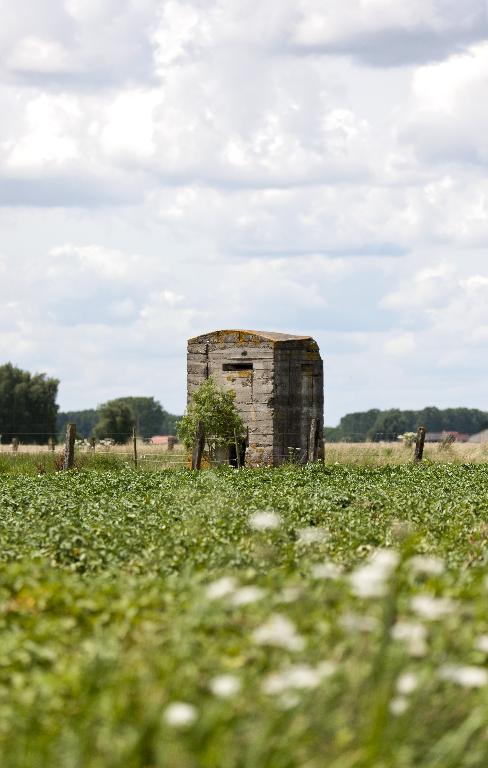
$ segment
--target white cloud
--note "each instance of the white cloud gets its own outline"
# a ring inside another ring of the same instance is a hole
[[[488,234],[487,130],[488,37],[485,2],[444,0],[360,0],[320,2],[316,0],[164,0],[0,0],[2,63],[0,67],[0,219],[2,246],[0,293],[1,355],[32,369],[46,370],[62,377],[62,405],[91,405],[113,395],[147,390],[178,411],[184,406],[184,340],[207,328],[234,325],[310,332],[317,337],[326,360],[328,421],[346,411],[371,406],[422,406],[427,403],[484,405],[481,382],[488,371],[479,352],[488,337],[486,261]]]
[[[332,44],[350,40],[360,33],[372,33],[397,27],[403,29],[414,29],[422,25],[433,27],[442,25],[443,19],[439,15],[432,0],[411,0],[408,4],[395,0],[351,0],[347,4],[334,0],[330,0],[326,5],[318,0],[301,0],[298,4],[300,19],[296,32],[296,39],[299,44],[308,45]]]
[[[160,0],[69,0],[65,3],[61,0],[19,0],[14,4],[9,0],[0,0],[0,15],[2,22],[0,33],[0,45],[4,54],[3,65],[9,76],[22,83],[52,86],[69,83],[73,87],[96,89],[111,84],[133,81],[148,82],[151,76],[152,50],[150,35]]]
[[[488,106],[486,98],[488,83],[488,41],[473,46],[461,55],[455,55],[442,62],[419,68],[414,75],[412,83],[412,103],[410,119],[402,129],[403,134],[416,148],[417,153],[421,158],[437,162],[451,161],[469,164],[481,163],[485,166],[488,161]]]
[[[21,39],[15,46],[7,62],[7,67],[12,70],[20,72],[36,72],[40,73],[61,72],[67,68],[69,60],[69,53],[65,47],[56,40],[45,39],[34,36],[28,36]]]
[[[211,22],[214,10],[211,3],[207,8],[176,0],[168,0],[162,7],[158,25],[153,34],[154,52],[154,58],[156,66],[156,72],[163,78],[168,67],[188,61],[203,47],[208,47],[212,42],[212,26]]]
[[[385,308],[389,308],[407,312],[429,309],[443,304],[456,293],[458,287],[455,273],[451,265],[444,263],[431,268],[421,270],[399,289],[384,297],[382,304]]]
[[[385,350],[388,355],[403,357],[410,356],[415,352],[416,348],[415,336],[411,333],[402,333],[399,335],[394,336],[386,341],[384,346]]]
[[[100,130],[100,144],[103,153],[110,157],[123,160],[125,158],[138,160],[153,157],[156,152],[154,137],[155,127],[154,112],[161,100],[161,95],[155,90],[144,91],[131,89],[123,92],[116,96],[115,100],[108,105],[102,120],[103,127],[96,123],[92,124],[93,134],[96,142]]]
[[[21,135],[15,140],[13,132],[3,144],[4,154],[4,161],[7,171],[12,172],[37,171],[46,167],[55,168],[80,158],[80,151],[76,127],[81,116],[77,99],[70,96],[48,96],[41,93],[26,104]]]
[[[79,280],[86,273],[90,280],[133,280],[141,263],[142,259],[136,255],[129,255],[120,251],[106,248],[97,245],[81,246],[68,244],[51,249],[50,258],[47,269],[47,278],[65,278],[72,279],[74,275]]]
[[[299,19],[295,32],[295,42],[300,47],[354,55],[365,62],[378,66],[393,66],[445,58],[451,50],[461,49],[471,42],[486,36],[487,11],[484,0],[464,0],[463,4],[450,0],[409,0],[408,4],[400,0],[350,0],[347,4],[338,0],[330,0],[325,4],[319,0],[301,0],[298,5]]]
[[[435,114],[440,112],[447,116],[452,116],[458,109],[460,100],[468,104],[472,95],[473,90],[485,84],[488,76],[488,43],[472,46],[471,50],[461,55],[455,55],[443,62],[429,65],[419,68],[413,78],[412,88],[419,109]],[[474,106],[479,109],[480,104]]]
[[[78,23],[106,23],[112,21],[117,14],[128,4],[122,0],[65,0],[65,8],[69,15]]]

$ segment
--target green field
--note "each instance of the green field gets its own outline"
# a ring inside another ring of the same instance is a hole
[[[126,469],[95,469],[39,475],[0,475],[0,748],[2,768],[484,768],[488,763],[488,465],[428,464],[372,467],[330,466],[285,467],[281,469],[143,472]]]

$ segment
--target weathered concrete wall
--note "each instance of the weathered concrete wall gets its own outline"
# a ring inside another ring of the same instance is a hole
[[[277,345],[275,355],[276,387],[274,429],[274,463],[280,463],[285,460],[289,452],[293,452],[298,460],[305,461],[307,456],[311,419],[316,418],[319,425],[319,449],[322,454],[324,405],[323,386],[323,365],[317,344],[312,340],[308,342],[294,343],[284,343]]]
[[[318,418],[321,439],[323,420],[323,380],[322,363],[317,344],[308,337],[292,337],[281,334],[241,331],[221,331],[190,339],[188,346],[188,400],[199,385],[210,376],[224,389],[233,389],[236,393],[236,405],[249,431],[249,444],[246,454],[246,463],[250,465],[279,464],[286,460],[290,448],[297,449],[300,459],[304,459],[307,451],[311,418]]]

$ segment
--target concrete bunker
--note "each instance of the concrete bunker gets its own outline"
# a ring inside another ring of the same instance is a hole
[[[324,398],[323,365],[318,345],[311,337],[263,331],[241,330],[219,330],[188,339],[188,363],[187,396],[189,401],[194,390],[211,376],[220,387],[235,390],[237,406],[248,432],[245,449],[241,453],[241,460],[250,466],[277,465],[289,460],[305,462],[309,449],[312,420],[316,420],[316,438],[319,459],[323,453],[323,426]],[[230,448],[229,463],[236,463],[236,449]]]

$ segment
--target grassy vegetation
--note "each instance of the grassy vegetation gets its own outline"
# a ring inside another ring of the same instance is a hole
[[[16,454],[9,450],[0,450],[0,474],[25,475],[41,475],[57,472],[62,468],[63,460],[62,448],[53,453],[47,449],[41,450],[36,446],[23,446]],[[132,440],[128,445],[107,447],[98,449],[94,452],[86,448],[81,449],[77,448],[75,452],[75,470],[98,469],[121,469],[134,466]],[[150,471],[166,468],[181,468],[187,465],[186,453],[181,450],[169,452],[158,447],[141,444],[138,448],[138,469]]]
[[[488,669],[487,562],[488,520],[488,465],[425,464],[370,468],[345,466],[159,473],[96,469],[36,476],[3,474],[0,480],[0,626],[0,750],[4,768],[59,766],[63,768],[338,768],[480,768],[487,764]]]
[[[413,455],[413,447],[405,447],[399,443],[325,443],[325,462],[328,467],[337,464],[369,467],[411,464]],[[62,463],[61,448],[54,454],[47,449],[36,446],[21,446],[18,453],[14,454],[10,446],[0,446],[0,474],[38,475],[57,471]],[[131,441],[126,445],[99,448],[94,452],[86,448],[76,448],[76,468],[81,469],[114,469],[133,466],[133,450]],[[449,446],[438,444],[430,444],[425,447],[424,457],[427,462],[447,464],[488,463],[488,444],[456,444]],[[180,468],[189,465],[184,447],[179,446],[172,453],[159,446],[148,445],[139,441],[138,450],[139,461],[138,468],[145,471],[157,471],[167,468]]]
[[[359,466],[378,466],[406,464],[412,461],[414,447],[406,447],[400,443],[326,443],[326,464],[353,464]],[[438,444],[425,444],[424,457],[427,462],[459,464],[472,463],[488,463],[488,444],[461,443],[449,445]]]

